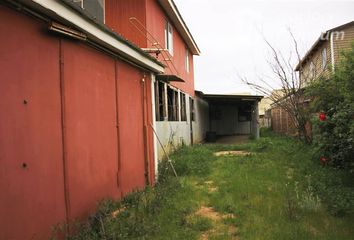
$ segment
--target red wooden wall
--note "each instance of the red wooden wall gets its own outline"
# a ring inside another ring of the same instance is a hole
[[[47,239],[51,234],[51,226],[68,220],[81,219],[94,211],[97,202],[105,198],[119,198],[135,189],[144,187],[146,166],[153,170],[153,141],[151,127],[144,136],[144,128],[152,122],[150,79],[148,73],[115,59],[80,42],[67,39],[61,39],[48,33],[46,24],[16,11],[0,5],[0,36],[7,36],[0,39],[0,136],[0,239]],[[150,171],[148,176],[152,184],[154,177],[154,173]],[[145,75],[145,89],[142,80]]]
[[[112,1],[105,1],[105,24],[110,28],[138,46],[142,48],[146,48],[146,38],[129,22],[129,18],[134,17],[138,19],[143,25],[146,25],[146,21],[145,0],[116,0]]]
[[[129,17],[136,17],[162,46],[165,47],[165,23],[168,18],[164,11],[156,0],[118,0],[114,1],[106,1],[105,9],[106,19],[106,24],[115,31],[142,48],[154,48],[150,42],[129,22]],[[186,44],[176,29],[175,27],[173,30],[173,39],[174,49],[172,59],[173,63],[177,69],[179,76],[186,82],[182,83],[173,83],[171,84],[192,96],[194,96],[194,79],[193,56],[192,54],[189,55],[190,63],[190,70],[188,74],[185,69],[185,62]],[[175,70],[171,67],[166,69],[166,73],[171,74],[176,74]],[[163,59],[162,55],[160,55],[159,60],[166,65],[166,62],[162,61]]]
[[[0,191],[0,239],[43,239],[47,236],[48,232],[43,233],[40,229],[50,229],[51,225],[65,220],[65,210],[62,153],[60,83],[59,78],[59,43],[56,39],[42,36],[38,33],[42,31],[42,25],[28,20],[28,17],[19,14],[0,5],[0,74]]]
[[[176,82],[171,84],[192,96],[194,96],[194,76],[193,59],[193,55],[190,54],[189,58],[190,60],[190,69],[189,73],[186,72],[185,67],[185,61],[186,45],[184,41],[179,33],[176,28],[173,28],[173,52],[172,61],[175,66],[176,67],[180,77],[186,82],[182,83]],[[146,21],[147,27],[153,36],[155,36],[160,43],[165,47],[165,32],[164,32],[166,20],[168,20],[167,16],[159,4],[156,0],[146,0],[146,13],[147,11]],[[175,71],[170,71],[170,69],[166,69],[166,72],[175,74]],[[170,21],[171,25],[173,23]],[[162,58],[160,56],[160,61]]]

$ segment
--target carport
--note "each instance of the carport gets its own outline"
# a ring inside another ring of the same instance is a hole
[[[204,94],[203,98],[209,103],[209,130],[207,133],[207,138],[212,141],[217,137],[237,135],[250,135],[259,138],[259,120],[258,103],[264,96],[248,95],[234,95],[212,94]]]

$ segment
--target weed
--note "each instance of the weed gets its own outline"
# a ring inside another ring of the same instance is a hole
[[[199,239],[202,235],[212,239],[229,239],[237,235],[237,238],[248,240],[259,239],[269,240],[274,239],[354,239],[353,217],[354,201],[354,182],[351,174],[326,167],[322,167],[311,159],[312,153],[311,147],[303,145],[299,141],[265,132],[266,137],[240,145],[195,145],[191,147],[184,146],[174,153],[171,158],[180,177],[176,179],[166,160],[159,165],[159,182],[153,187],[148,187],[142,191],[135,191],[120,201],[108,200],[102,201],[94,215],[87,221],[76,226],[76,234],[66,238],[68,240],[92,240],[147,239],[151,240],[180,239]],[[207,206],[214,210],[222,219],[217,222],[200,215],[195,214],[202,206]],[[216,151],[240,151],[257,152],[249,156],[240,156],[214,157]],[[211,194],[204,183],[211,182],[218,190]],[[231,216],[226,219],[221,216]]]

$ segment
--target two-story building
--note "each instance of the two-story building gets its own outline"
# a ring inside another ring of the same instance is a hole
[[[5,0],[0,2],[0,94],[2,98],[0,105],[0,188],[2,192],[0,199],[0,239],[49,239],[52,225],[69,223],[86,217],[93,212],[98,201],[108,198],[118,199],[132,191],[154,183],[157,171],[158,160],[163,157],[160,149],[201,140],[205,132],[200,121],[207,112],[207,104],[194,95],[193,56],[199,54],[199,49],[172,0],[131,0],[127,1],[81,0]]]
[[[194,77],[193,56],[200,54],[200,51],[187,26],[173,1],[155,0],[138,0],[128,1],[120,0],[118,1],[107,1],[105,5],[106,12],[106,25],[118,32],[148,53],[155,57],[166,66],[164,74],[158,74],[153,78],[154,86],[154,117],[155,115],[154,128],[156,130],[155,139],[155,150],[157,159],[165,158],[164,152],[172,150],[182,144],[189,144],[203,140],[205,133],[205,124],[201,124],[202,116],[206,114],[207,108],[206,103],[198,98],[198,104],[195,103]]]

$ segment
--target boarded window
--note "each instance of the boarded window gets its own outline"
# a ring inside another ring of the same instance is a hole
[[[186,95],[184,93],[180,93],[180,98],[181,114],[181,121],[187,121],[186,103]]]
[[[179,121],[179,117],[178,98],[178,92],[169,87],[167,89],[168,107],[168,120],[171,121]]]
[[[189,99],[190,109],[190,115],[191,121],[195,121],[195,112],[194,99],[190,97]]]
[[[155,105],[156,117],[156,121],[164,121],[166,117],[166,101],[165,88],[165,84],[162,82],[156,81],[155,84]]]

